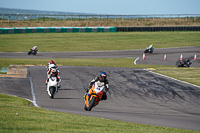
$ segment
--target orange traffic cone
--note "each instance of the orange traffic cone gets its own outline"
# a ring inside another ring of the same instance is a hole
[[[180,60],[183,60],[183,55],[181,53]]]
[[[164,60],[167,60],[167,57],[165,53],[164,58]]]
[[[145,59],[145,53],[143,53],[143,59]]]
[[[197,57],[195,53],[194,58],[194,60],[197,60]]]

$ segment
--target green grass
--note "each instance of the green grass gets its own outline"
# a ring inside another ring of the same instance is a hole
[[[65,59],[55,58],[57,59],[53,59],[56,63],[58,65],[63,65],[80,66],[97,66],[114,67],[134,67],[134,59],[126,58],[104,58],[92,59],[94,58],[86,59]],[[0,58],[1,65],[4,66],[9,66],[11,64],[28,65],[47,65],[47,63],[51,60],[49,59],[29,59],[11,58]]]
[[[29,101],[23,99],[2,94],[0,94],[0,132],[5,133],[13,133],[11,132],[20,133],[33,133],[38,132],[47,133],[52,132],[59,133],[63,132],[64,133],[68,132],[71,133],[87,132],[94,133],[92,132],[99,133],[123,133],[121,132],[128,133],[145,133],[150,132],[155,133],[159,133],[163,132],[168,133],[194,133],[199,131],[186,130],[164,127],[160,127],[147,125],[137,124],[102,118],[98,118],[87,116],[81,116],[72,114],[53,111],[48,110],[31,106]]]
[[[157,69],[155,72],[165,75],[172,77],[176,79],[178,79],[184,81],[200,86],[200,73],[199,75],[200,71],[200,68],[194,68],[190,67],[192,68],[176,68],[164,69],[160,68],[162,69]]]
[[[37,44],[39,52],[44,51],[53,52],[76,51],[93,51],[116,50],[120,50],[141,49],[145,49],[149,44],[154,43],[156,48],[180,47],[195,46],[200,46],[200,31],[196,32],[128,32],[106,33],[44,33],[22,34],[0,34],[0,52],[27,52],[31,48]]]
[[[195,46],[199,46],[200,42],[199,35],[200,37],[200,32],[136,32],[122,33],[60,33],[22,34],[6,34],[0,35],[0,52],[27,52],[32,46],[37,45],[40,53],[42,51],[56,52],[65,51],[92,51],[115,50],[145,49],[150,43],[154,43],[156,48],[180,47]],[[0,94],[0,131],[3,132],[45,132],[92,132],[132,132],[137,133],[142,132],[149,132],[158,133],[162,132],[171,133],[196,132],[198,131],[184,130],[171,128],[137,124],[106,119],[86,116],[80,116],[66,113],[56,112],[30,106],[30,102],[23,99]],[[94,66],[117,67],[155,68],[155,72],[163,74],[182,80],[199,85],[200,76],[198,75],[200,68],[179,68],[171,66],[140,65],[134,65],[134,59],[126,58],[116,58],[112,59],[54,59],[58,65],[85,66]],[[50,59],[26,59],[0,58],[0,69],[11,64],[28,65],[46,65]]]

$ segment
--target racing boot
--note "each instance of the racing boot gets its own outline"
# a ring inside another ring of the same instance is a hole
[[[84,96],[84,100],[86,100],[86,98],[87,92]]]
[[[47,87],[46,91],[48,91],[47,84],[48,86],[48,82],[46,82],[46,89]]]
[[[89,91],[89,87],[86,91],[85,95],[84,96],[84,100],[86,100],[86,96]]]
[[[61,86],[60,82],[59,84],[58,82],[58,88],[62,87]]]

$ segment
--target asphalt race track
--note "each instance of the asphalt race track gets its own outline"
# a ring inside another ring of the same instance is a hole
[[[81,115],[100,117],[137,123],[161,126],[195,130],[200,131],[200,87],[178,81],[158,75],[150,71],[134,68],[122,68],[100,67],[67,66],[59,66],[62,80],[61,87],[56,95],[54,99],[50,99],[46,91],[45,81],[46,79],[46,68],[43,66],[32,66],[28,68],[29,74],[27,79],[0,77],[0,93],[18,96],[33,101],[37,105],[42,108]],[[87,52],[47,53],[40,52],[35,56],[28,56],[27,53],[13,53],[9,52],[5,53],[0,53],[0,58],[79,58],[138,58],[136,63],[139,64],[176,65],[178,63],[181,53],[184,58],[189,58],[192,63],[191,67],[200,67],[200,52],[200,47],[188,47],[186,48],[155,49],[154,54],[146,54],[146,60],[142,59],[143,50],[117,51]],[[93,108],[91,112],[83,111],[84,103],[83,96],[90,80],[99,74],[102,70],[108,73],[108,77],[110,88],[108,95],[108,99],[105,101],[101,101],[99,105]],[[167,59],[165,62],[163,59],[164,54],[167,54]],[[197,54],[197,61],[193,60],[195,54]]]

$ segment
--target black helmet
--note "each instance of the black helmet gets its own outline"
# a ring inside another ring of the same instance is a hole
[[[99,77],[101,82],[105,81],[105,80],[107,76],[106,72],[101,72]]]

